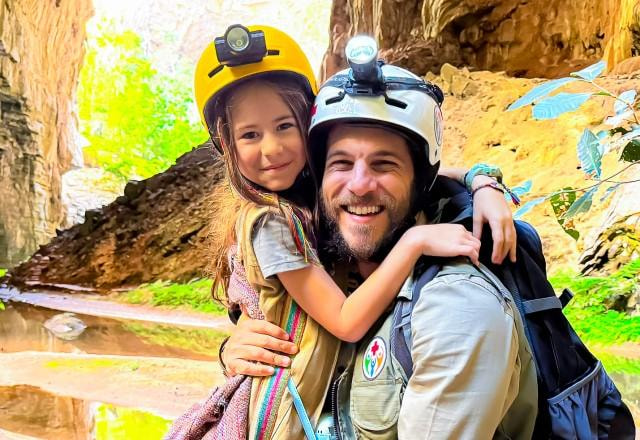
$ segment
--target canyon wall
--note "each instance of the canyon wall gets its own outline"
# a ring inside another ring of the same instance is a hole
[[[91,0],[1,0],[0,5],[0,267],[10,266],[32,254],[39,244],[47,242],[65,217],[60,197],[61,175],[75,161],[81,164],[81,155],[76,146],[76,120],[73,105],[78,75],[83,55],[83,42],[85,38],[85,24],[93,12]]]

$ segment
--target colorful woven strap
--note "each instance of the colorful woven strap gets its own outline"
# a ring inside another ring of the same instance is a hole
[[[274,429],[278,410],[284,394],[287,389],[290,376],[290,368],[276,368],[274,375],[270,378],[266,388],[258,414],[256,433],[255,440],[271,439]],[[292,300],[285,330],[290,336],[295,344],[299,347],[306,322],[306,313]]]

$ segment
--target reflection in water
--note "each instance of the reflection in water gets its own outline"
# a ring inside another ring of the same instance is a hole
[[[597,351],[596,355],[602,362],[608,374],[611,376],[633,415],[636,427],[640,429],[640,359],[632,359],[611,355],[605,352]],[[637,432],[637,438],[640,438],[640,432]]]
[[[116,407],[112,405],[52,395],[33,386],[0,387],[0,428],[15,433],[45,439],[57,440],[61,439],[78,440],[94,439],[99,440],[148,440],[161,439],[168,429],[170,421],[150,413],[134,409]]]
[[[66,341],[54,336],[43,324],[48,320],[61,312],[24,304],[8,304],[5,311],[0,313],[0,352],[39,351],[121,355],[168,357],[202,360],[211,360],[216,358],[219,345],[225,334],[211,329],[198,329],[127,321],[83,315],[75,315],[87,325],[87,329],[75,340]]]

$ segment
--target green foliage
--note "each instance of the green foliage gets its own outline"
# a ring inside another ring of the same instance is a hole
[[[564,217],[568,210],[572,207],[576,200],[576,193],[574,189],[570,187],[566,187],[561,190],[550,197],[551,206],[558,222],[565,232],[571,236],[576,240],[579,238],[579,232],[573,228],[573,221]]]
[[[85,154],[100,166],[124,179],[149,177],[167,168],[181,155],[203,141],[205,135],[199,123],[189,119],[189,110],[192,103],[189,70],[180,66],[173,76],[160,74],[154,70],[143,50],[140,37],[132,31],[114,32],[109,23],[102,23],[97,26],[97,32],[88,41],[84,64],[80,74],[78,93],[80,131],[90,144],[85,148]]]
[[[611,180],[631,166],[640,164],[640,100],[636,89],[624,91],[618,95],[613,94],[594,81],[606,70],[606,63],[601,61],[566,77],[545,82],[535,87],[508,107],[508,111],[531,105],[533,117],[540,120],[554,119],[566,113],[575,111],[593,96],[605,96],[612,100],[613,116],[606,118],[603,122],[613,128],[606,130],[602,130],[595,134],[586,127],[577,145],[577,154],[586,178],[595,183],[583,188],[558,190],[543,197],[538,197],[524,204],[515,214],[516,219],[521,217],[546,199],[550,201],[558,222],[565,232],[577,240],[580,234],[574,226],[572,220],[576,215],[588,212],[592,205],[594,196],[603,183],[610,183],[600,201],[604,200],[626,182],[616,182]],[[626,165],[609,177],[603,179],[601,170],[603,156],[612,152],[618,153],[619,162]],[[548,95],[571,83],[582,83],[592,90],[575,93],[560,92],[552,96]]]
[[[619,373],[637,376],[640,376],[640,359],[633,359],[612,355],[603,351],[600,351],[596,349],[594,354],[596,354],[599,360],[601,360],[607,372],[612,373]]]
[[[565,314],[580,337],[587,342],[608,345],[626,342],[640,342],[640,316],[631,317],[621,312],[606,309],[605,304],[616,295],[623,295],[633,292],[640,281],[640,259],[623,266],[618,272],[606,277],[584,277],[572,272],[564,271],[549,277],[549,280],[557,291],[567,287],[576,295],[565,310]]]
[[[173,283],[166,281],[159,281],[149,284],[144,284],[133,290],[124,293],[122,297],[126,302],[137,304],[150,304],[156,306],[186,306],[199,311],[221,315],[226,313],[226,309],[212,299],[211,293],[212,281],[207,279],[197,279],[184,284]]]

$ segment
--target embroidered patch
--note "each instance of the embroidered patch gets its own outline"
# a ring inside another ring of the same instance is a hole
[[[373,380],[380,374],[385,364],[387,357],[387,349],[385,341],[377,335],[369,344],[366,349],[362,365],[363,367],[363,374],[367,380]]]

